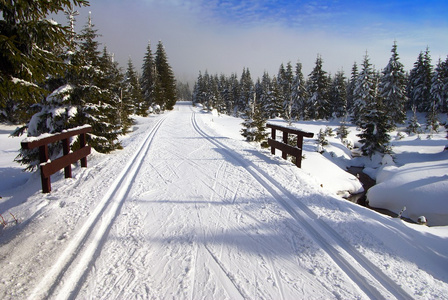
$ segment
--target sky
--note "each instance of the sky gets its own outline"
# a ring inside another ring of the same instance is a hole
[[[276,75],[281,64],[302,62],[305,77],[311,72],[318,55],[323,58],[323,69],[332,74],[342,70],[348,77],[355,61],[361,65],[366,53],[377,70],[385,67],[390,59],[393,42],[397,42],[400,59],[406,70],[411,70],[419,53],[428,47],[434,64],[440,59],[445,60],[448,54],[448,0],[407,1],[381,0],[370,1],[336,0],[291,0],[248,0],[244,1],[226,0],[91,0],[89,7],[76,9],[80,12],[76,25],[78,32],[86,24],[89,11],[92,15],[92,21],[101,36],[97,39],[111,51],[121,66],[126,67],[128,59],[131,59],[139,72],[149,42],[154,53],[158,42],[162,41],[172,68],[178,80],[194,82],[200,72],[207,71],[211,74],[241,75],[243,68],[248,68],[254,80],[267,71],[271,76]],[[63,18],[60,23],[67,23]]]

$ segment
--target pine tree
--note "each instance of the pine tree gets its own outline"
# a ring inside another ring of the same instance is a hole
[[[416,134],[414,133],[420,134],[421,132],[421,126],[419,122],[418,123],[417,112],[415,105],[412,108],[413,115],[411,119],[408,124],[407,128],[407,132],[410,134]]]
[[[235,73],[232,73],[228,81],[229,97],[229,103],[227,106],[229,115],[234,115],[236,116],[237,103],[237,99],[239,99],[240,95],[240,91],[238,77]]]
[[[56,51],[69,43],[68,29],[57,23],[46,19],[49,14],[60,12],[66,9],[71,9],[75,6],[83,6],[89,3],[84,0],[61,0],[53,1],[39,0],[33,1],[21,0],[13,1],[0,1],[0,8],[1,15],[0,20],[0,119],[17,124],[28,122],[32,114],[36,112],[33,108],[32,104],[41,102],[51,91],[45,89],[46,80],[50,76],[58,76],[63,73],[66,66]]]
[[[349,131],[346,124],[346,117],[345,117],[341,120],[340,125],[337,130],[337,133],[338,135],[341,139],[343,141],[348,137]]]
[[[244,68],[241,77],[239,86],[240,88],[240,96],[237,103],[237,108],[239,112],[244,112],[248,109],[250,104],[253,99],[254,91],[254,84],[251,77],[250,71],[248,68]]]
[[[307,95],[306,90],[306,86],[304,76],[302,72],[302,63],[298,62],[295,69],[295,74],[293,82],[292,92],[293,104],[293,118],[300,119],[300,118],[305,119],[305,106]]]
[[[281,64],[278,74],[277,78],[277,82],[279,91],[277,98],[278,108],[281,116],[291,124],[293,118],[292,114],[293,110],[293,96],[292,98],[294,76],[291,63],[288,61],[286,68]]]
[[[371,65],[367,53],[364,59],[363,66],[358,78],[355,90],[355,107],[358,113],[356,123],[362,130],[362,133],[357,135],[361,138],[360,141],[363,144],[361,148],[363,155],[371,156],[375,153],[386,153],[390,151],[389,145],[390,137],[388,133],[392,128],[392,127],[385,115],[385,108],[378,93],[379,77],[378,73],[374,72]]]
[[[345,116],[347,113],[347,92],[346,79],[343,71],[338,71],[332,81],[329,91],[329,95],[330,115],[339,118]]]
[[[395,127],[395,123],[403,123],[406,119],[406,111],[405,106],[408,100],[406,94],[406,78],[403,64],[399,61],[399,57],[397,51],[397,45],[395,41],[391,51],[392,55],[387,66],[383,71],[379,86],[379,92],[382,99],[383,103],[387,109],[387,116],[392,126]]]
[[[272,82],[270,77],[268,73],[264,71],[260,84],[259,100],[261,112],[266,120],[270,118],[275,115],[275,109],[273,95],[272,86]]]
[[[176,81],[171,67],[168,62],[168,59],[166,54],[165,49],[161,41],[159,41],[156,52],[155,63],[155,67],[157,76],[155,86],[156,91],[155,96],[155,102],[159,105],[164,109],[168,110],[172,110],[177,100],[176,89]]]
[[[443,88],[442,88],[444,92],[442,96],[443,99],[440,110],[443,113],[448,113],[448,55],[446,59],[441,65],[441,71],[440,71]]]
[[[447,73],[446,75],[447,69],[444,62],[439,59],[438,63],[433,73],[431,82],[430,95],[430,103],[431,103],[430,107],[435,109],[438,112],[445,112],[444,107],[446,104],[448,94],[448,90],[445,89],[446,85]]]
[[[124,80],[124,94],[126,94],[129,100],[123,102],[123,107],[122,111],[125,116],[134,113],[141,116],[148,116],[148,108],[147,103],[144,98],[140,84],[140,81],[138,75],[135,70],[132,60],[129,58],[126,72]]]
[[[140,79],[140,84],[142,91],[143,97],[145,102],[141,109],[148,110],[155,102],[154,96],[155,80],[156,75],[155,72],[155,65],[150,43],[148,42],[147,48],[143,63],[142,70],[142,75]]]
[[[75,54],[73,62],[79,67],[79,71],[74,80],[75,84],[75,90],[73,94],[72,104],[77,106],[75,120],[70,126],[77,126],[87,124],[92,125],[92,133],[88,137],[88,143],[97,151],[106,153],[121,147],[117,137],[122,131],[121,124],[116,122],[120,119],[119,112],[116,108],[118,94],[113,95],[114,91],[110,89],[109,82],[104,79],[104,74],[103,69],[105,60],[100,58],[99,44],[97,40],[98,34],[92,23],[91,16],[89,15],[88,21],[81,33],[79,51]]]
[[[350,79],[347,85],[347,110],[348,112],[353,113],[354,101],[354,91],[356,86],[356,82],[358,78],[359,74],[358,73],[358,67],[356,61],[353,65]]]
[[[367,53],[366,54],[362,65],[362,69],[358,75],[358,77],[356,80],[353,95],[352,122],[358,126],[360,126],[362,122],[362,115],[366,108],[367,103],[375,103],[375,91],[374,72]]]
[[[426,53],[420,52],[417,60],[414,64],[414,68],[411,70],[409,78],[407,90],[408,94],[409,101],[411,106],[415,105],[417,107],[417,111],[422,112],[428,112],[430,108],[430,96],[431,80],[432,76],[433,68],[431,64],[431,59],[428,47],[425,52]]]
[[[106,97],[106,102],[110,104],[110,109],[105,112],[113,122],[117,128],[121,127],[121,133],[126,134],[133,121],[131,116],[134,112],[134,106],[126,96],[125,88],[123,85],[124,77],[120,68],[118,62],[114,61],[114,57],[113,54],[108,52],[107,47],[104,47],[102,55],[100,58],[101,80],[98,86],[103,88],[102,94]]]
[[[322,69],[323,61],[319,55],[316,60],[315,66],[309,76],[308,86],[307,90],[309,97],[308,103],[310,115],[311,118],[316,119],[326,119],[330,117],[329,112],[328,84],[327,72]]]
[[[268,135],[265,128],[266,120],[263,116],[260,103],[256,101],[256,96],[254,92],[253,100],[249,101],[249,104],[244,117],[243,128],[240,133],[245,137],[247,142],[256,142],[261,143],[262,146],[265,147],[267,146],[266,140]]]

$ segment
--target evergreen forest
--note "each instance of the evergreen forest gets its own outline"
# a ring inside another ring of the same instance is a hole
[[[430,133],[439,131],[441,126],[438,115],[448,113],[448,57],[443,62],[440,58],[433,67],[429,48],[420,53],[413,67],[408,73],[399,59],[397,42],[393,43],[390,60],[382,70],[376,70],[372,65],[367,52],[361,65],[354,62],[350,75],[340,71],[332,75],[324,70],[322,57],[318,55],[311,73],[305,78],[300,61],[293,67],[291,63],[281,64],[276,75],[271,76],[266,72],[254,82],[248,68],[244,68],[240,78],[236,74],[226,75],[212,75],[207,72],[199,72],[193,91],[193,103],[199,103],[209,110],[216,109],[218,113],[244,117],[242,134],[249,141],[263,142],[265,140],[264,125],[268,119],[282,118],[290,124],[296,120],[326,120],[340,118],[342,131],[348,121],[362,130],[359,136],[362,146],[361,150],[363,155],[371,156],[375,153],[390,153],[388,144],[390,139],[389,133],[400,124],[405,124],[407,120],[407,112],[413,112],[413,116],[406,125],[409,133],[420,133],[425,130]],[[426,114],[426,125],[419,124],[416,117],[417,112]]]
[[[133,122],[132,115],[146,116],[150,113],[156,113],[172,109],[177,99],[176,81],[162,42],[158,42],[154,54],[148,43],[140,75],[129,58],[126,70],[122,70],[107,47],[102,48],[98,40],[99,34],[90,15],[79,34],[75,29],[77,7],[88,6],[88,1],[82,0],[31,1],[23,0],[0,2],[0,11],[2,15],[0,22],[0,121],[20,125],[14,134],[35,137],[44,134],[51,134],[86,124],[91,125],[93,129],[88,138],[88,143],[98,152],[107,153],[121,147],[118,137],[127,133]],[[38,164],[37,149],[33,150],[22,150],[17,160],[31,170]],[[64,13],[67,18],[67,27],[46,18],[53,13]],[[61,145],[56,144],[49,147],[50,156],[56,155],[62,150]],[[77,148],[77,140],[72,142],[72,148]]]

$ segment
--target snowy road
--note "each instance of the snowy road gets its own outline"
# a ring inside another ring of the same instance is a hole
[[[128,299],[132,298],[183,299],[307,299],[318,298],[369,299],[411,299],[412,287],[404,287],[363,254],[302,200],[314,198],[320,201],[325,197],[300,176],[300,171],[248,147],[247,143],[221,136],[203,121],[200,112],[186,103],[179,103],[173,111],[155,119],[145,131],[129,142],[128,151],[115,157],[103,160],[90,171],[83,171],[74,183],[83,182],[80,198],[99,198],[86,203],[93,203],[86,208],[87,216],[81,218],[68,234],[66,228],[54,229],[64,242],[41,247],[44,253],[51,253],[52,249],[57,248],[53,257],[38,260],[44,265],[42,275],[30,281],[30,285],[20,293],[31,298],[78,299]],[[58,204],[59,208],[69,208],[71,193],[65,202]],[[60,194],[72,189],[60,187]],[[2,281],[4,289],[9,284]]]

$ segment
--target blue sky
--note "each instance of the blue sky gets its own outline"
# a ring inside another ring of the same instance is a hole
[[[354,61],[361,63],[366,51],[377,69],[384,68],[390,57],[390,50],[395,39],[398,45],[398,51],[406,69],[411,69],[419,53],[429,47],[434,63],[440,58],[445,59],[448,54],[448,0],[408,1],[363,1],[329,0],[318,1],[254,0],[239,1],[233,0],[92,0],[90,7],[81,9],[77,25],[79,30],[85,24],[88,11],[92,11],[93,22],[101,35],[100,41],[114,53],[117,60],[125,67],[129,55],[138,69],[150,39],[153,51],[160,39],[163,43],[174,71],[181,79],[195,80],[199,71],[229,74],[235,72],[240,75],[243,67],[249,68],[254,78],[260,77],[265,70],[272,75],[276,74],[281,63],[290,62],[294,65],[299,59],[304,67],[304,74],[308,75],[314,65],[317,55],[323,57],[325,70],[334,74],[337,70],[344,70],[348,76]]]

